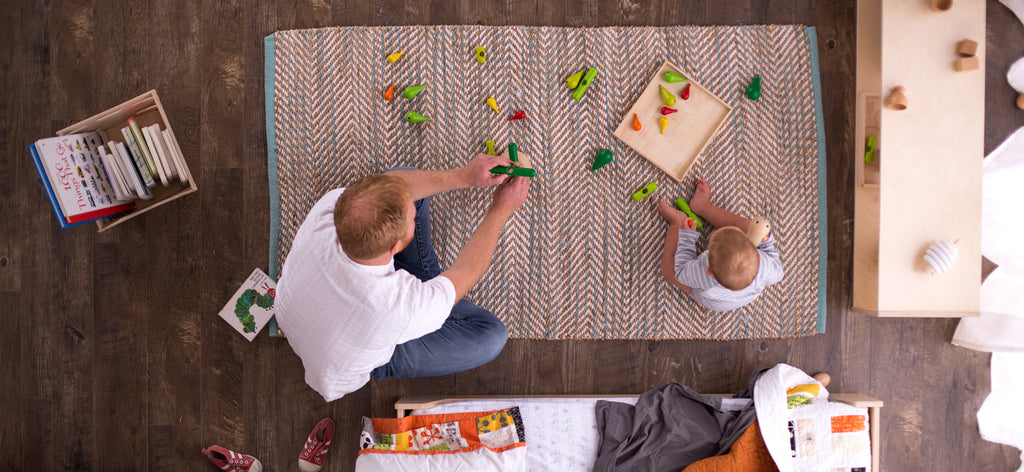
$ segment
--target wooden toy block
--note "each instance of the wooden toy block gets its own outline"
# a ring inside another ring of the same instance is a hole
[[[954,69],[959,72],[967,71],[977,69],[980,67],[980,63],[977,57],[966,57],[958,59],[954,62]]]
[[[886,107],[893,110],[906,110],[908,106],[908,100],[905,94],[905,87],[901,86],[897,86],[892,89],[892,91],[886,100]]]
[[[978,46],[978,42],[968,39],[964,39],[959,42],[957,46],[957,54],[968,57],[976,55]]]

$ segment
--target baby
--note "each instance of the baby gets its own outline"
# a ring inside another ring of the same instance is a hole
[[[689,208],[707,223],[717,228],[710,236],[706,251],[698,255],[696,245],[699,235],[688,216],[663,199],[658,203],[658,212],[669,225],[661,262],[661,274],[671,283],[679,287],[700,305],[715,311],[727,311],[739,308],[755,300],[766,287],[781,280],[784,272],[774,239],[770,233],[755,247],[745,234],[750,220],[710,204],[710,188],[705,179],[699,179]]]

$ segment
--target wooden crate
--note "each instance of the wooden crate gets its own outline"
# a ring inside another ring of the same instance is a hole
[[[140,127],[158,124],[164,129],[173,130],[155,90],[151,90],[132,99],[98,114],[60,130],[57,134],[61,136],[77,133],[97,131],[103,131],[110,138],[118,141],[123,127],[127,126],[127,120],[133,117]],[[175,177],[168,186],[157,185],[150,189],[153,193],[153,198],[148,200],[138,199],[134,210],[114,217],[97,220],[98,231],[101,232],[176,199],[197,191],[197,186],[188,167],[187,160],[183,158],[187,183],[183,183]]]

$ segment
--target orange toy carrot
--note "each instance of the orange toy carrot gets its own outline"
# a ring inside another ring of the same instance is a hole
[[[394,89],[395,85],[393,84],[392,84],[383,95],[386,100],[392,100],[394,95]]]
[[[633,128],[633,129],[637,131],[641,130],[642,126],[640,122],[636,113],[634,113]]]

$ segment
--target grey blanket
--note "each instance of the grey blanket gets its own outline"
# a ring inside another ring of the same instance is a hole
[[[701,459],[725,453],[756,418],[752,397],[754,382],[765,369],[759,368],[750,378],[748,388],[725,400],[720,397],[700,394],[688,387],[673,383],[645,392],[639,399],[635,406],[619,402],[599,401],[596,406],[596,416],[600,439],[594,472],[624,471],[679,471],[690,464]]]

